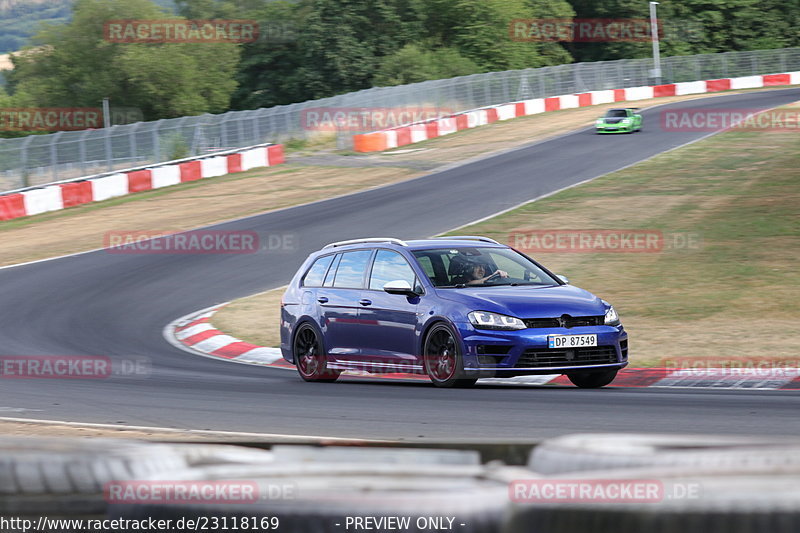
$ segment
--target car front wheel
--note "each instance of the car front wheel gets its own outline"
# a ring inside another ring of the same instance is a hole
[[[570,381],[579,388],[599,388],[609,384],[614,380],[617,374],[618,370],[612,370],[610,371],[573,373],[567,374]]]
[[[322,348],[322,344],[316,330],[310,324],[303,324],[297,331],[293,345],[293,353],[296,367],[303,380],[310,382],[332,382],[337,380],[341,372],[327,368],[327,360]]]
[[[429,332],[424,343],[423,358],[423,363],[426,373],[433,384],[439,387],[469,387],[474,385],[478,379],[463,378],[463,358],[455,334],[450,327],[444,324],[437,324]]]

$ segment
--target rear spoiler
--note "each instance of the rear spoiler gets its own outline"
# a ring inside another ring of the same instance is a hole
[[[642,108],[632,107],[628,107],[630,108],[625,108],[630,110],[633,111],[640,111],[641,109]]]

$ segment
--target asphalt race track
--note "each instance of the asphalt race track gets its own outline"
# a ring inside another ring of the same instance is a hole
[[[391,439],[494,440],[528,439],[579,431],[635,431],[800,435],[800,391],[748,391],[610,388],[584,391],[571,387],[528,387],[480,386],[471,390],[444,390],[425,383],[351,379],[335,384],[305,384],[294,372],[221,362],[188,354],[168,344],[161,335],[165,325],[178,317],[215,304],[285,284],[308,253],[328,242],[371,235],[416,238],[434,235],[570,185],[610,172],[707,135],[702,132],[664,132],[659,125],[661,107],[646,112],[642,134],[598,136],[588,129],[404,183],[214,226],[224,230],[253,230],[262,235],[293,233],[300,247],[297,251],[234,255],[120,255],[99,251],[0,270],[0,355],[98,355],[120,358],[144,357],[152,363],[151,375],[102,379],[3,379],[0,383],[0,415],[53,420],[285,434]],[[800,88],[698,99],[669,106],[680,108],[769,108],[800,100]],[[635,331],[632,356],[635,364]]]

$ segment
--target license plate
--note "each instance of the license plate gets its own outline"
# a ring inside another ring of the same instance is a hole
[[[597,335],[593,334],[585,334],[583,335],[548,335],[548,348],[566,348],[589,347],[593,347],[597,346]]]

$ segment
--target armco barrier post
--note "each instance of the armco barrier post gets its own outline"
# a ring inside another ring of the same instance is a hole
[[[56,144],[63,132],[57,132],[50,140],[50,153],[51,163],[52,181],[58,181],[58,160],[57,149]]]

